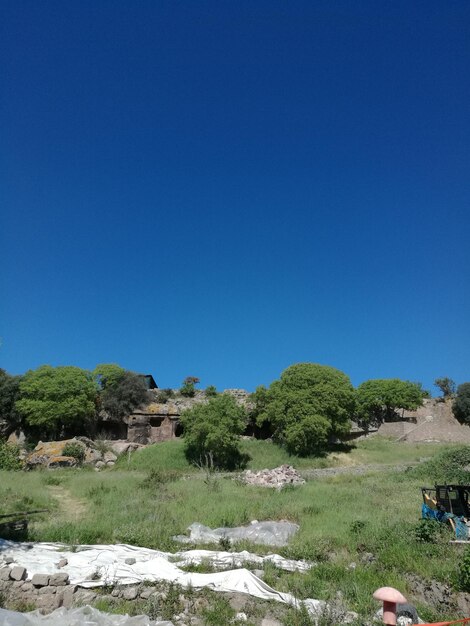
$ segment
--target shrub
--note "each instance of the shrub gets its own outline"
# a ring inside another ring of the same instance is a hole
[[[214,397],[218,395],[218,393],[216,387],[213,385],[209,385],[205,390],[205,396],[208,397]]]
[[[465,551],[460,563],[459,570],[459,582],[461,590],[466,592],[470,592],[470,548],[467,548]]]
[[[63,456],[67,456],[75,458],[77,462],[82,463],[85,459],[85,449],[83,445],[79,443],[75,443],[67,443],[64,447],[62,453]]]
[[[445,525],[441,523],[436,520],[428,519],[421,519],[416,526],[414,530],[414,535],[416,540],[421,542],[428,543],[438,543],[442,536],[445,529]]]
[[[461,422],[466,423],[470,423],[470,383],[462,383],[457,389],[457,393],[456,398],[453,404],[453,411],[456,418]]]
[[[207,404],[199,404],[184,412],[181,417],[181,421],[184,428],[185,452],[186,456],[192,463],[213,466],[219,468],[233,469],[241,466],[244,460],[239,447],[239,438],[245,427],[246,417],[244,409],[238,405],[230,395],[220,395],[210,399]]]
[[[5,441],[0,441],[0,469],[7,470],[17,470],[22,469],[22,463],[19,457],[19,448],[17,445],[9,443]]]
[[[418,466],[410,471],[410,474],[424,478],[430,478],[436,483],[468,483],[470,478],[470,472],[466,469],[470,464],[470,446],[461,446],[442,452],[432,459]]]
[[[191,376],[189,376],[184,379],[181,389],[180,387],[180,394],[185,397],[194,397],[196,390],[194,386],[200,382],[199,378]]]
[[[158,391],[156,395],[156,399],[158,403],[164,404],[168,402],[168,400],[169,400],[174,397],[174,391],[170,388],[166,388]]]

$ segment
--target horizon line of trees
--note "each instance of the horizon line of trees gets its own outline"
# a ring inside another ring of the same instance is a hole
[[[240,406],[233,397],[218,393],[213,385],[204,390],[208,402],[183,412],[182,419],[187,457],[194,462],[208,462],[223,467],[240,466],[242,459],[238,445],[239,436],[248,430],[256,436],[269,437],[292,454],[301,455],[317,454],[326,448],[332,440],[343,440],[349,433],[352,419],[366,426],[399,418],[399,411],[417,409],[430,394],[419,383],[397,379],[373,379],[365,381],[355,388],[345,373],[333,367],[311,363],[298,363],[287,368],[269,387],[259,386],[250,397],[251,405],[248,410]],[[4,436],[21,427],[28,432],[31,439],[94,433],[100,416],[104,413],[114,419],[121,419],[143,404],[156,398],[148,392],[144,377],[124,369],[117,364],[100,364],[92,372],[73,366],[53,367],[46,364],[21,376],[12,376],[0,368],[0,419]],[[453,398],[454,413],[461,422],[470,422],[470,383],[464,383],[457,388],[451,378],[436,378],[435,385],[441,390],[443,399]],[[199,379],[192,376],[185,378],[178,393],[187,397],[194,397]],[[157,397],[169,399],[173,390],[159,390]]]

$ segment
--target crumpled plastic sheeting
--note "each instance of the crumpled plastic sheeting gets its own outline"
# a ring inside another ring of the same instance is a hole
[[[270,562],[280,569],[293,572],[293,571],[306,572],[317,564],[301,560],[286,559],[277,554],[272,554],[261,556],[246,551],[238,552],[232,552],[200,550],[189,550],[176,553],[171,559],[171,561],[181,567],[193,564],[199,564],[203,562],[209,563],[217,569],[221,569],[229,567],[236,568],[242,567],[246,563],[263,567],[266,562]]]
[[[249,524],[250,525],[232,528],[220,528],[212,529],[199,523],[193,523],[189,527],[190,536],[178,535],[172,538],[181,543],[218,543],[222,538],[226,538],[232,543],[243,540],[247,540],[251,542],[264,545],[281,546],[285,546],[293,535],[299,530],[299,525],[286,521],[266,521],[262,522],[254,521]]]
[[[46,616],[42,615],[37,611],[26,614],[0,609],[0,624],[3,626],[174,626],[172,622],[166,621],[154,621],[145,616],[114,615],[103,613],[98,610],[88,606],[79,608],[71,609],[59,608],[52,613]]]
[[[297,606],[299,602],[290,594],[276,591],[247,569],[232,569],[227,571],[210,573],[196,573],[183,571],[177,566],[178,560],[183,563],[189,553],[182,552],[174,554],[121,544],[105,545],[77,546],[74,552],[68,551],[65,545],[54,543],[18,543],[0,539],[0,552],[12,558],[15,564],[25,567],[30,578],[36,573],[51,574],[57,571],[69,573],[70,583],[88,588],[119,584],[137,584],[143,581],[164,581],[177,583],[185,588],[191,587],[198,589],[206,587],[216,591],[245,593],[264,600],[273,600]],[[203,551],[192,551],[202,558],[210,559],[210,555],[231,565],[231,561],[243,554]],[[312,614],[321,612],[326,603],[312,599],[303,602]],[[57,564],[62,559],[67,559],[67,565],[58,571]],[[260,557],[245,553],[250,562]],[[280,555],[270,555],[279,558],[278,563],[286,565]],[[126,559],[136,560],[133,564],[125,563]]]

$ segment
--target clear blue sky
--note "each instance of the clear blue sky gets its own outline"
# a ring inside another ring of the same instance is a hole
[[[369,378],[398,377],[422,381],[429,389],[437,376],[448,375],[460,383],[470,379],[470,3],[466,0],[381,1],[189,0],[3,0],[0,15],[1,129],[0,158],[1,245],[0,366],[16,374],[44,363],[92,368],[99,362],[116,362],[132,370],[153,373],[159,386],[177,386],[186,375],[200,376],[202,386],[253,388],[273,381],[287,365],[304,360],[333,365],[348,373],[355,385]]]

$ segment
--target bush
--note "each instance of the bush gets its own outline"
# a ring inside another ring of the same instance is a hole
[[[196,464],[208,465],[220,468],[233,469],[242,465],[244,460],[239,447],[239,438],[245,427],[246,417],[244,409],[238,405],[232,396],[220,395],[210,399],[208,403],[197,405],[181,414],[181,422],[184,428],[185,453],[188,460]]]
[[[67,456],[75,458],[77,462],[82,463],[85,459],[85,449],[83,445],[77,442],[78,443],[67,443],[64,447],[62,453],[63,456]]]
[[[446,526],[436,520],[428,519],[421,519],[416,526],[414,530],[415,539],[420,542],[429,543],[438,543],[446,529]]]
[[[464,383],[458,386],[456,398],[453,404],[453,411],[455,416],[460,422],[465,423],[470,423],[470,383]]]
[[[470,479],[470,472],[466,469],[470,464],[470,446],[461,446],[442,452],[429,461],[421,464],[409,472],[412,474],[424,478],[429,478],[435,483],[460,483],[467,484]]]
[[[467,548],[465,551],[459,566],[459,582],[461,590],[466,592],[470,592],[470,548]]]
[[[214,397],[218,395],[218,393],[216,387],[213,385],[209,385],[205,390],[205,396],[208,397]]]
[[[166,388],[158,391],[156,395],[156,401],[159,403],[163,404],[167,403],[170,399],[174,397],[174,391],[170,388]]]
[[[184,378],[182,386],[180,389],[180,394],[185,397],[194,397],[196,390],[195,385],[199,383],[199,378],[191,376]]]
[[[22,463],[19,457],[19,448],[17,445],[9,443],[5,441],[0,441],[0,469],[7,470],[17,470],[22,469]]]

